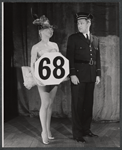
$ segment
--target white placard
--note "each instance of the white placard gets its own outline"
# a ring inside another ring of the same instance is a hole
[[[60,52],[50,52],[43,54],[35,63],[35,76],[42,84],[47,85],[55,85],[59,84],[68,76],[69,72],[69,60],[63,56]]]

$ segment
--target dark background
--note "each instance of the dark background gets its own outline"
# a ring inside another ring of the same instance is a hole
[[[4,60],[4,110],[5,122],[19,115],[18,102],[18,84],[17,69],[24,65],[30,65],[30,53],[32,45],[33,45],[39,41],[38,33],[37,28],[32,24],[33,20],[32,13],[36,13],[39,17],[44,14],[47,16],[51,23],[58,26],[58,27],[55,31],[54,35],[51,40],[56,42],[58,44],[59,48],[63,55],[67,54],[66,53],[66,45],[68,36],[73,33],[77,31],[76,26],[74,23],[74,17],[73,17],[75,13],[80,11],[91,12],[94,16],[94,18],[91,30],[93,34],[99,37],[115,36],[119,38],[119,3],[110,3],[112,2],[106,3],[101,2],[97,3],[4,3]]]

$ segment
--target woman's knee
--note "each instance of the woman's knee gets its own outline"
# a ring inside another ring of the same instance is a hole
[[[50,100],[49,106],[51,109],[53,105],[53,101],[51,100]]]
[[[41,108],[44,107],[42,108],[48,109],[49,105],[50,107],[50,102],[49,101],[45,101],[41,103]]]

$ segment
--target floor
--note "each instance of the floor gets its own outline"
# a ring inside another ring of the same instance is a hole
[[[51,126],[51,130],[54,137],[55,135],[55,140],[50,140],[50,142],[47,146],[42,143],[41,136],[41,125],[38,117],[34,117],[34,118],[19,116],[9,121],[4,124],[4,131],[3,140],[4,146],[2,147],[120,147],[120,123],[118,122],[106,122],[102,121],[98,122],[93,122],[91,126],[91,128],[92,132],[99,135],[99,137],[85,137],[85,140],[88,142],[84,144],[80,142],[74,141],[72,137],[71,123],[71,119],[67,118],[52,118]]]

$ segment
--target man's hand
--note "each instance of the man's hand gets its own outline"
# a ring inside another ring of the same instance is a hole
[[[79,80],[76,75],[72,75],[71,78],[71,82],[76,85],[79,83],[80,83]]]
[[[98,75],[96,78],[96,84],[99,84],[100,82],[100,77]]]

